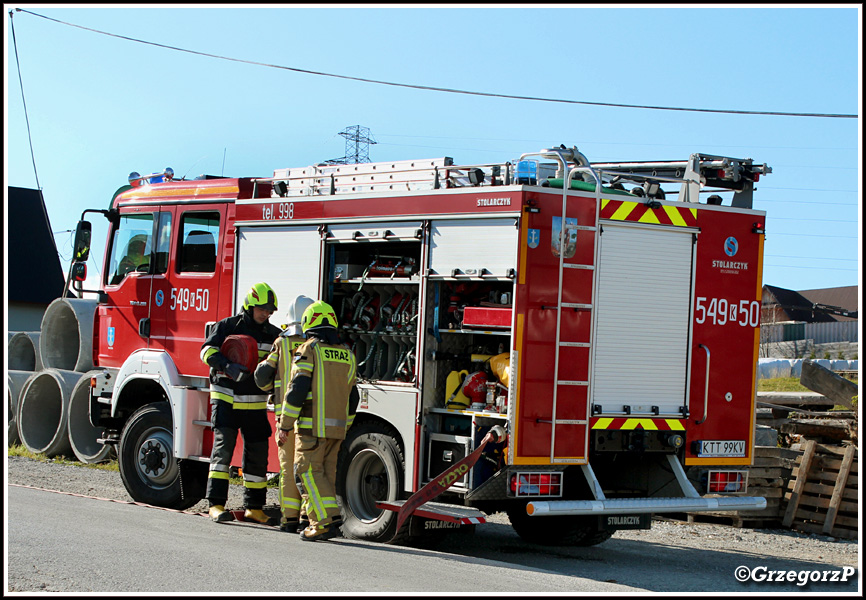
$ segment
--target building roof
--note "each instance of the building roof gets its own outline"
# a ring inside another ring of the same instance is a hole
[[[800,294],[808,300],[814,303],[838,307],[852,312],[858,310],[859,292],[859,286],[852,286],[807,290],[800,291]],[[856,318],[851,318],[838,315],[832,315],[836,320],[845,321],[856,320]]]
[[[8,186],[8,195],[6,232],[8,239],[8,273],[7,277],[8,301],[41,304],[49,304],[61,295],[65,284],[65,278],[51,230],[47,212],[41,191],[37,190]]]
[[[858,320],[855,318],[850,318],[815,309],[814,304],[821,304],[857,312],[858,306],[858,286],[852,286],[840,288],[831,288],[799,292],[766,284],[763,289],[773,297],[778,308],[784,312],[790,321],[813,322],[826,322]]]

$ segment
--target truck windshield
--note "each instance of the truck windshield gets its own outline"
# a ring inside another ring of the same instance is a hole
[[[153,215],[149,214],[122,215],[112,237],[112,247],[106,281],[107,285],[118,285],[129,272],[149,272],[152,247]]]

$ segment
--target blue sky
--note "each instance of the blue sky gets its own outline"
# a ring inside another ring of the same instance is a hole
[[[152,45],[157,44],[266,64],[395,83],[586,102],[743,111],[861,115],[861,5],[853,4],[746,6],[505,5],[430,6],[289,5],[91,6],[6,4],[4,175],[7,185],[34,188],[41,186],[65,271],[71,252],[71,232],[84,208],[104,208],[132,170],[145,174],[172,167],[177,177],[203,174],[268,177],[278,168],[305,166],[346,154],[342,130],[355,125],[367,126],[377,143],[369,147],[371,161],[451,156],[457,164],[500,163],[555,144],[576,145],[590,161],[683,160],[695,152],[753,159],[774,169],[758,183],[754,208],[767,211],[764,283],[796,290],[859,285],[862,212],[860,119],[756,115],[621,108],[476,96],[380,85],[206,57]],[[99,270],[107,227],[96,218],[90,274]],[[148,42],[143,44],[51,21],[15,8],[75,25]],[[32,143],[32,157],[19,80],[19,63]]]

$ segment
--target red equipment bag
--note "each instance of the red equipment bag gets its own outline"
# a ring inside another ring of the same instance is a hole
[[[248,335],[230,335],[224,341],[219,351],[231,362],[237,363],[245,367],[252,373],[255,369],[258,363],[258,345],[254,338]]]

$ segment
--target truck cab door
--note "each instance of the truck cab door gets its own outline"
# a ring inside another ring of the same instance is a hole
[[[164,350],[170,354],[180,373],[186,375],[206,376],[208,370],[200,358],[201,347],[204,341],[206,323],[218,321],[222,316],[218,310],[222,258],[224,246],[221,241],[227,230],[226,204],[203,204],[192,207],[175,207],[171,215],[171,224],[161,223],[170,248],[167,268],[163,274],[155,276],[151,328],[152,347]]]
[[[178,236],[174,230],[177,211],[177,207],[163,207],[155,216],[155,224],[154,248],[151,287],[151,299],[147,322],[142,324],[142,335],[146,335],[149,349],[166,350],[167,320],[170,290],[169,279],[169,270],[174,256],[172,241]]]
[[[99,305],[99,365],[119,367],[134,350],[148,347],[147,328],[151,301],[152,281],[151,271],[154,246],[154,233],[157,213],[136,207],[122,211],[117,222],[112,228],[109,241],[109,256],[103,276],[103,282],[106,301]]]

